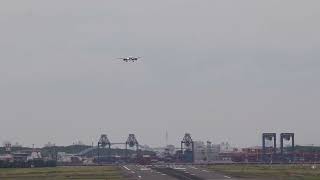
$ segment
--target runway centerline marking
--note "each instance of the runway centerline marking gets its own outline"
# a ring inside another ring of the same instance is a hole
[[[226,178],[231,179],[231,177],[227,176],[223,176]]]
[[[124,166],[122,167],[124,168],[129,171],[131,170],[128,168],[129,167]]]

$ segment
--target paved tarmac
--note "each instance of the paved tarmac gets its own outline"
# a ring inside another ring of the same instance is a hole
[[[156,165],[152,166],[132,165],[124,165],[120,166],[124,173],[125,178],[129,180],[137,180],[141,179],[146,180],[230,180],[228,179],[234,180],[238,180],[232,177],[213,172],[199,166],[185,165]]]
[[[176,179],[164,173],[162,173],[153,169],[150,169],[152,168],[148,166],[132,165],[125,165],[121,167],[124,173],[125,178],[128,180],[176,180]]]

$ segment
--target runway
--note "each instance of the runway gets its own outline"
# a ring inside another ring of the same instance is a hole
[[[228,179],[236,180],[236,178],[234,178],[214,172],[208,170],[204,168],[199,166],[185,165],[178,165],[180,166],[172,165],[155,165],[151,166],[133,165],[123,165],[125,166],[120,166],[123,172],[126,179],[131,180],[143,179],[146,180],[230,180]]]
[[[166,174],[155,170],[148,166],[132,165],[127,165],[125,166],[121,166],[122,172],[123,170],[124,175],[127,180],[176,180],[176,178],[174,178]]]

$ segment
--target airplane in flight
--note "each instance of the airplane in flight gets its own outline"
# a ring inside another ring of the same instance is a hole
[[[142,57],[133,57],[129,56],[131,57],[117,58],[120,59],[126,62],[131,62],[129,61],[134,62],[141,58]]]

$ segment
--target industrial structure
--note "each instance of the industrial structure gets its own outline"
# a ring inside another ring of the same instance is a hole
[[[278,161],[290,161],[290,162],[294,161],[294,144],[295,142],[294,137],[294,133],[281,133],[280,136],[280,153],[278,153],[276,143],[276,133],[263,133],[262,136],[262,161],[267,162],[271,162],[275,160]],[[284,140],[285,141],[291,141],[291,144],[289,150],[287,147],[286,150],[287,150],[285,154]],[[273,146],[270,148],[271,147],[266,147],[266,140],[272,141],[273,142]]]
[[[191,134],[187,133],[185,133],[185,134],[182,141],[181,142],[181,159],[184,160],[188,161],[189,162],[194,162],[194,143],[191,137]]]
[[[105,148],[107,145],[108,149],[108,152],[110,157],[111,148],[111,144],[106,134],[102,134],[100,137],[100,139],[99,139],[97,148],[98,150],[98,156],[97,160],[99,164],[100,162],[100,148]]]
[[[240,149],[232,147],[228,142],[223,142],[219,144],[215,144],[210,141],[194,141],[189,133],[185,133],[182,139],[179,143],[181,147],[177,147],[168,144],[164,147],[152,148],[146,145],[141,146],[134,134],[129,134],[126,140],[122,142],[111,142],[106,134],[102,134],[99,138],[96,146],[90,146],[82,144],[74,144],[63,148],[62,146],[58,147],[50,144],[42,148],[26,148],[18,146],[11,146],[10,142],[4,143],[4,148],[0,148],[1,152],[0,157],[0,167],[3,163],[5,167],[9,167],[13,164],[20,164],[16,167],[32,167],[49,166],[60,165],[100,165],[116,163],[137,163],[141,164],[164,163],[189,163],[202,164],[221,163],[225,164],[232,163],[307,163],[320,163],[320,147],[316,148],[311,147],[295,146],[295,133],[281,133],[277,142],[277,133],[262,133],[262,146],[249,147]]]
[[[276,154],[276,133],[263,133],[262,136],[262,161],[268,161],[273,159],[273,155]],[[270,147],[266,147],[266,141],[272,141],[273,143],[274,144]],[[268,153],[267,151],[268,149]]]
[[[280,145],[281,155],[285,154],[284,153],[284,140],[289,141],[291,140],[291,152],[293,152],[295,147],[293,146],[295,146],[294,133],[281,133],[280,136]]]
[[[125,160],[123,161],[128,161],[129,157],[129,148],[135,148],[136,156],[139,152],[139,144],[134,134],[130,134],[125,142],[111,142],[106,134],[102,134],[99,139],[97,146],[88,148],[82,151],[77,154],[79,156],[85,156],[89,154],[95,154],[95,151],[97,151],[97,155],[95,159],[99,164],[101,163],[105,163],[114,161],[114,157],[111,153],[111,149],[113,145],[123,145],[124,147],[124,156],[121,157]]]

